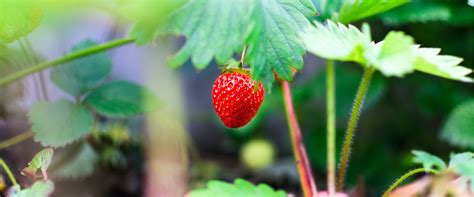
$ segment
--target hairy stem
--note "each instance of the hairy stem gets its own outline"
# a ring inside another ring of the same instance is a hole
[[[370,84],[371,78],[373,74],[374,70],[373,68],[365,68],[362,80],[359,86],[352,108],[349,120],[347,129],[345,135],[342,153],[341,155],[339,168],[338,173],[337,190],[338,192],[342,191],[344,185],[344,181],[349,160],[351,148],[352,143],[354,134],[361,111],[365,97],[367,91]]]
[[[425,169],[423,168],[416,168],[418,169],[414,169],[406,173],[397,179],[383,194],[383,197],[387,197],[391,191],[392,191],[399,185],[404,181],[411,176],[412,176],[418,173],[426,172],[427,173],[438,174],[440,173],[436,170],[432,170],[432,169],[425,171]]]
[[[56,65],[64,63],[86,56],[90,55],[107,50],[113,48],[130,43],[135,40],[131,38],[120,39],[114,40],[110,42],[85,49],[73,52],[62,57],[49,62],[38,64],[24,69],[4,77],[0,79],[0,87],[4,86],[14,81],[34,73]]]
[[[15,136],[11,138],[4,141],[0,142],[0,150],[6,148],[10,147],[11,146],[21,142],[30,138],[33,136],[33,132],[32,131],[28,131]]]
[[[327,171],[328,175],[327,179],[328,189],[329,196],[334,196],[336,188],[335,183],[335,168],[336,164],[335,159],[336,127],[335,108],[335,75],[334,60],[327,60],[326,77],[326,82],[327,118]]]
[[[291,94],[291,89],[289,84],[286,80],[281,82],[283,96],[288,124],[293,148],[294,155],[296,162],[297,168],[300,176],[300,180],[303,191],[305,197],[312,197],[317,195],[317,189],[314,180],[304,144],[303,144],[301,131],[295,114]]]
[[[17,185],[18,184],[14,176],[13,175],[13,174],[8,166],[1,157],[0,159],[0,164],[6,173],[13,185]]]

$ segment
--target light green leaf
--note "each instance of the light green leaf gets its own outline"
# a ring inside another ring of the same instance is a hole
[[[109,117],[127,117],[154,110],[158,105],[158,98],[150,91],[142,86],[125,81],[113,81],[102,86],[94,90],[84,99],[84,103],[90,106],[99,114]]]
[[[302,56],[305,51],[303,44],[298,36],[299,32],[309,27],[310,24],[306,17],[312,16],[317,13],[309,0],[279,0],[273,1],[263,0],[259,0],[256,5],[253,17],[254,27],[250,36],[247,41],[248,51],[246,61],[251,67],[251,73],[256,80],[263,80],[266,87],[268,88],[270,83],[274,81],[274,72],[281,78],[285,80],[292,80],[292,68],[299,69],[303,68],[303,61]]]
[[[70,143],[82,137],[88,133],[92,126],[93,120],[92,114],[84,107],[65,100],[61,100],[59,101],[50,103],[46,102],[39,102],[34,104],[29,113],[29,120],[32,125],[31,129],[35,134],[34,140],[41,142],[43,146],[60,147]]]
[[[414,43],[412,37],[408,36],[401,32],[397,32],[391,31],[384,39],[384,40],[376,44],[372,47],[368,48],[367,52],[365,56],[369,59],[368,62],[368,66],[371,66],[382,72],[386,76],[396,76],[401,77],[408,73],[412,73],[414,70],[413,62],[415,58],[415,55],[413,47]]]
[[[54,184],[51,180],[48,180],[44,181],[38,181],[36,182],[29,188],[21,190],[19,186],[17,185],[11,190],[7,196],[12,197],[47,197],[51,195],[53,193],[54,189]]]
[[[315,27],[309,27],[300,35],[308,51],[323,58],[344,61],[353,61],[364,65],[367,61],[364,56],[365,48],[370,45],[370,38],[363,34],[362,32],[352,25],[346,26],[342,24],[336,24],[328,20],[326,25],[316,22],[315,23]]]
[[[51,162],[52,156],[53,158],[54,150],[51,148],[46,148],[36,154],[31,161],[32,162],[29,162],[27,167],[22,170],[22,175],[25,175],[33,178],[34,180],[36,177],[36,173],[38,169],[41,169],[41,171],[45,179],[47,179],[47,175],[46,171],[48,168]]]
[[[470,185],[471,191],[474,191],[474,153],[470,152],[464,152],[466,153],[462,153],[451,155],[451,157],[449,167],[451,169],[455,172],[462,176],[464,178],[469,180],[469,178],[471,183]]]
[[[461,104],[454,109],[448,117],[442,129],[441,138],[443,139],[452,145],[468,148],[474,148],[474,100],[470,100]]]
[[[343,4],[339,13],[339,21],[345,24],[365,18],[376,14],[384,12],[393,8],[409,2],[409,0],[346,0]]]
[[[423,23],[431,21],[447,21],[451,17],[451,13],[450,8],[443,4],[426,2],[414,2],[406,5],[400,6],[400,7],[389,11],[381,15],[381,19],[385,24],[394,25],[400,25],[408,23]]]
[[[464,59],[455,56],[445,55],[438,55],[441,49],[437,48],[422,48],[415,45],[415,52],[417,56],[414,63],[416,70],[437,76],[450,79],[457,80],[465,82],[473,82],[473,79],[467,76],[473,71],[468,68],[460,66],[459,65]]]
[[[55,177],[59,178],[72,179],[76,179],[86,177],[90,175],[94,172],[97,165],[99,161],[99,156],[93,149],[89,143],[86,142],[82,142],[78,144],[74,144],[66,149],[57,156],[57,160],[54,161],[52,167],[52,173]]]
[[[423,168],[427,171],[431,169],[435,169],[441,171],[446,169],[446,165],[443,160],[436,156],[430,154],[426,152],[422,151],[413,150],[412,152],[415,156],[415,158],[413,160],[414,163],[419,163],[423,165]],[[432,168],[435,167],[437,168]]]
[[[249,182],[241,179],[236,179],[233,184],[221,181],[208,181],[206,189],[197,189],[190,192],[189,197],[203,197],[214,196],[237,197],[253,197],[257,196],[272,197],[285,197],[286,193],[280,190],[276,191],[269,186],[265,184],[260,184],[256,186]]]
[[[74,96],[79,96],[84,93],[97,86],[101,82],[108,77],[111,71],[111,59],[106,52],[102,52],[96,54],[81,58],[65,64],[57,66],[52,69],[50,78],[55,84],[66,92]],[[81,42],[73,47],[72,51],[76,51],[91,47],[97,45],[97,43],[91,40],[86,40]]]
[[[43,15],[41,10],[38,6],[36,2],[24,1],[5,1],[1,0],[0,3],[0,44],[7,44],[12,42],[28,34],[34,30],[40,23]]]
[[[220,0],[192,0],[192,1],[176,11],[171,17],[171,31],[178,34],[182,34],[188,39],[184,45],[174,57],[170,60],[170,64],[175,67],[183,64],[191,57],[192,61],[196,68],[203,69],[209,64],[211,60],[215,57],[218,63],[222,64],[232,57],[233,53],[241,51],[249,31],[249,24],[251,24],[251,14],[254,7],[252,0],[236,0],[231,3]]]

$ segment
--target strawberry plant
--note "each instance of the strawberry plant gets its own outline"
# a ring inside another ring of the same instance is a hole
[[[366,144],[367,167],[350,166],[351,154],[359,155],[356,135],[358,126],[366,131],[369,109],[383,108],[381,112],[369,120],[372,125],[383,124],[382,119],[389,119],[399,135],[391,133],[389,139],[405,134],[405,124],[418,129],[437,129],[428,124],[420,124],[425,118],[416,117],[408,124],[401,121],[412,116],[404,112],[399,119],[392,117],[401,109],[391,108],[394,100],[400,108],[415,95],[422,111],[440,122],[439,112],[444,115],[454,108],[443,123],[440,139],[461,150],[474,148],[474,119],[472,93],[461,88],[462,84],[472,84],[472,46],[467,50],[459,50],[460,41],[443,50],[418,39],[417,34],[429,34],[427,29],[396,28],[407,24],[440,21],[455,26],[468,27],[464,40],[472,41],[474,19],[471,4],[450,4],[438,1],[401,0],[237,0],[230,2],[219,0],[133,0],[70,2],[17,0],[2,0],[0,4],[0,115],[6,120],[14,114],[23,114],[29,130],[0,142],[0,149],[10,148],[30,138],[43,147],[20,173],[23,177],[17,183],[16,176],[4,160],[0,158],[4,174],[0,178],[0,190],[7,196],[51,196],[56,190],[56,180],[93,177],[98,170],[111,177],[125,171],[130,184],[116,177],[119,192],[134,186],[134,195],[162,196],[352,196],[353,180],[345,178],[381,167],[376,162],[383,161],[391,167],[410,156],[389,158],[382,140]],[[438,157],[422,151],[414,151],[414,162],[424,165],[403,175],[385,190],[382,196],[438,195],[470,196],[474,194],[473,155],[470,151],[452,155],[448,165]],[[33,36],[48,38],[49,28],[58,26],[68,33],[61,25],[73,23],[72,14],[63,10],[98,11],[113,23],[105,39],[86,39],[82,38],[64,55],[54,59],[44,53],[44,41]],[[206,113],[191,114],[200,105],[183,103],[197,101],[202,94],[207,96],[205,108],[219,122],[201,136],[192,132],[196,125],[185,123],[197,120],[207,122]],[[234,171],[245,171],[257,177],[293,173],[297,183],[297,189],[276,184],[251,182],[241,179],[250,176]],[[221,161],[219,165],[211,162],[203,147],[221,143],[226,145],[207,149],[217,154],[237,152],[234,144],[243,144],[240,157],[245,166],[237,170],[232,159]],[[413,183],[425,185],[423,190],[411,188],[411,184],[397,188],[406,179],[419,173],[432,174]],[[293,157],[288,168],[278,166],[277,156],[285,153],[282,144],[287,144]],[[206,78],[206,72],[214,68],[213,82],[201,78],[183,86],[182,81],[192,80],[187,69],[191,63],[197,73],[191,75]],[[238,140],[221,140],[212,128],[220,128]],[[30,97],[34,100],[22,111],[13,100]],[[448,152],[436,142],[431,143],[434,133],[423,136],[423,142]],[[307,69],[317,70],[316,77],[301,85]],[[416,86],[437,83],[447,85],[418,91]],[[409,149],[418,148],[416,138],[405,137]],[[277,143],[264,139],[267,129],[272,139],[284,138],[285,142]],[[315,98],[324,97],[324,105],[314,107]],[[279,124],[283,118],[268,118],[283,113],[287,125]],[[20,94],[32,88],[36,96]],[[278,133],[279,127],[288,127],[287,134]],[[343,137],[338,137],[338,129],[346,131]],[[341,147],[340,157],[336,159],[336,148]],[[171,43],[178,43],[178,49],[171,49]],[[206,92],[199,88],[199,84],[206,84]],[[417,107],[406,104],[415,114]],[[382,100],[391,104],[376,106]],[[393,170],[382,176],[384,182]],[[424,83],[412,82],[421,77]],[[459,55],[444,55],[453,51]],[[133,61],[123,60],[133,55]],[[340,120],[348,121],[344,128]],[[197,136],[206,138],[203,144]],[[317,132],[302,131],[316,128]],[[382,192],[374,186],[371,191]],[[382,125],[383,130],[393,129]],[[119,50],[108,51],[126,45]]]

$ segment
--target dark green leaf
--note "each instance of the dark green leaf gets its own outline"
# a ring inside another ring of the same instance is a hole
[[[384,12],[393,8],[409,2],[409,0],[345,0],[339,13],[339,21],[345,24],[365,18],[376,14]]]
[[[101,82],[108,77],[111,71],[111,59],[106,52],[99,53],[81,58],[56,67],[51,71],[51,79],[55,84],[66,92],[74,96],[79,96],[84,93],[97,86]],[[78,44],[73,47],[72,51],[76,51],[91,47],[97,45],[97,43],[90,40],[86,40]]]
[[[1,0],[0,3],[0,43],[7,44],[12,42],[28,34],[34,30],[40,23],[42,18],[42,10],[38,6],[36,2],[24,1],[5,1]]]
[[[415,155],[415,159],[414,157],[413,162],[422,164],[426,172],[427,171],[431,169],[435,169],[441,171],[446,169],[446,165],[443,160],[436,156],[432,155],[428,153],[427,152],[414,150],[414,151],[411,152]],[[432,168],[435,167],[437,168]]]
[[[135,115],[141,113],[150,111],[156,108],[158,104],[158,100],[154,94],[143,86],[124,81],[113,81],[102,86],[94,90],[84,99],[84,103],[91,106],[98,114],[110,117],[126,117]]]
[[[206,189],[197,189],[190,192],[189,197],[205,197],[214,196],[237,197],[254,197],[258,196],[267,197],[285,197],[286,193],[280,190],[276,191],[269,186],[265,184],[260,184],[256,186],[249,182],[241,179],[237,179],[233,184],[221,181],[208,181]]]
[[[432,21],[445,21],[449,19],[451,15],[450,8],[442,4],[435,3],[421,2],[414,2],[389,11],[381,16],[382,21],[387,24],[392,25],[400,25],[408,23],[422,23]]]
[[[456,107],[453,111],[448,117],[442,129],[441,136],[442,138],[451,144],[457,146],[469,148],[474,148],[474,100],[470,100],[463,103]]]
[[[65,100],[61,100],[53,103],[43,102],[39,102],[34,104],[29,113],[29,120],[32,125],[31,129],[35,134],[34,140],[41,142],[45,146],[59,147],[70,143],[82,137],[88,133],[92,126],[93,120],[92,114],[84,107]]]

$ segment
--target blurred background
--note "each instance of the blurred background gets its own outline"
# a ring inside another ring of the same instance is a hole
[[[198,71],[188,62],[180,68],[172,69],[166,66],[166,61],[186,40],[181,37],[166,37],[155,41],[153,45],[141,46],[129,45],[108,51],[113,66],[110,80],[116,79],[132,81],[146,86],[160,98],[162,105],[156,113],[146,114],[126,119],[112,119],[100,118],[103,127],[97,145],[83,146],[84,140],[57,150],[51,171],[56,187],[53,196],[140,196],[147,192],[152,192],[154,186],[146,186],[145,182],[150,180],[170,185],[169,190],[187,191],[196,187],[204,187],[206,181],[211,179],[232,180],[242,178],[257,183],[264,182],[276,188],[299,194],[298,175],[294,164],[281,94],[278,84],[266,92],[264,102],[255,119],[246,127],[238,129],[228,129],[223,126],[213,110],[211,95],[212,83],[220,73],[220,68],[214,62],[204,70]],[[418,72],[402,78],[387,78],[377,74],[372,81],[359,124],[347,177],[348,187],[371,196],[376,196],[390,185],[394,179],[415,166],[412,161],[411,150],[424,150],[447,159],[450,153],[474,149],[449,145],[440,135],[444,123],[455,107],[474,97],[474,89],[472,85],[431,76]],[[425,47],[442,47],[442,53],[464,58],[462,65],[473,69],[474,57],[474,8],[467,5],[466,0],[413,0],[413,2],[367,20],[371,26],[373,38],[378,42],[391,30],[399,30],[413,36],[416,42]],[[39,27],[28,36],[34,52],[42,59],[49,60],[67,54],[75,44],[87,39],[99,42],[125,37],[130,25],[111,13],[99,8],[67,8],[45,15]],[[306,53],[304,69],[296,74],[295,80],[292,84],[294,104],[304,136],[304,140],[319,188],[326,188],[325,61]],[[32,104],[40,100],[56,101],[62,98],[71,98],[50,82],[48,70],[0,89],[0,141],[30,130],[27,113]],[[339,150],[353,99],[362,75],[362,68],[354,64],[338,62],[336,67],[337,93],[337,145]],[[0,155],[20,178],[19,172],[41,148],[40,144],[30,139],[16,145],[0,150]],[[19,50],[19,45],[15,43],[8,46],[13,50]],[[329,15],[323,14],[313,20],[321,20]],[[44,88],[38,87],[40,80],[44,80]],[[313,0],[316,7],[321,2]]]

